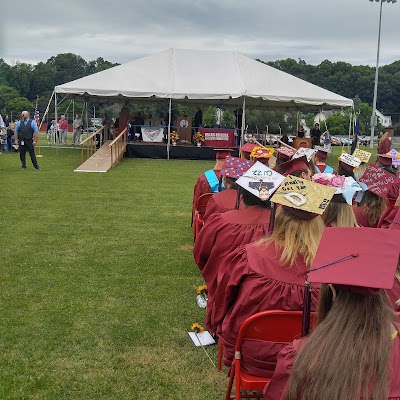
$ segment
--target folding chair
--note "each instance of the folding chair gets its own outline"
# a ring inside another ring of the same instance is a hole
[[[258,398],[253,394],[241,394],[241,390],[250,391],[262,391],[270,378],[254,376],[246,373],[242,370],[241,361],[241,350],[243,341],[249,339],[266,342],[271,342],[277,344],[286,344],[291,343],[295,338],[300,338],[302,329],[302,311],[267,310],[253,315],[245,320],[240,328],[235,348],[235,358],[232,363],[229,375],[229,380],[225,400],[247,398]],[[234,379],[235,381],[235,397],[231,397],[231,393]]]
[[[197,237],[199,232],[204,224],[203,217],[205,213],[208,202],[211,198],[214,193],[207,193],[202,195],[200,195],[195,204],[195,210],[193,227],[194,233],[194,241],[195,241]]]

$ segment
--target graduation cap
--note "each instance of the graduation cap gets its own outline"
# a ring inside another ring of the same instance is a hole
[[[285,179],[272,197],[271,201],[284,206],[287,211],[301,219],[312,219],[323,213],[331,200],[335,193],[335,189],[290,175],[285,178]]]
[[[323,147],[319,146],[315,146],[314,149],[317,150],[316,155],[318,158],[324,161],[328,158],[328,154],[332,153],[331,152],[331,151],[326,149]]]
[[[222,167],[220,174],[221,176],[225,176],[237,179],[241,176],[253,165],[252,161],[236,157],[227,157]]]
[[[385,154],[389,155],[389,153],[392,157],[392,166],[396,168],[400,166],[400,154],[397,150],[393,149],[392,149],[387,153]]]
[[[291,158],[295,153],[295,151],[285,146],[283,146],[277,149],[277,159],[286,160],[290,160]]]
[[[353,153],[353,156],[359,158],[361,161],[361,163],[368,163],[372,154],[372,153],[362,150],[357,148]]]
[[[269,199],[273,193],[285,179],[282,175],[271,169],[262,163],[257,161],[254,165],[245,172],[236,182],[240,186],[254,195],[264,201]]]
[[[357,192],[360,192],[360,197],[358,194],[356,199],[357,203],[361,201],[363,193],[368,189],[365,183],[355,181],[353,177],[348,177],[327,173],[319,173],[312,176],[312,181],[335,189],[335,194],[332,199],[333,202],[346,203],[352,206],[352,200],[354,196]]]
[[[215,148],[212,150],[216,151],[216,159],[225,159],[225,158],[230,156],[230,154],[233,150],[234,149],[224,148]]]
[[[259,160],[260,159],[269,159],[274,153],[274,149],[272,148],[268,148],[257,146],[255,146],[251,152],[250,157],[253,159]]]
[[[307,161],[311,161],[311,160],[317,151],[317,150],[309,148],[304,147],[300,147],[293,156],[293,159],[300,158],[304,156],[306,157]]]
[[[300,171],[309,170],[310,168],[306,157],[302,155],[302,157],[294,159],[291,160],[281,164],[277,167],[279,172],[285,176],[293,174]]]
[[[392,166],[393,162],[393,158],[391,154],[378,154],[377,157],[378,157],[378,161],[381,165],[386,166]]]
[[[358,181],[365,183],[369,191],[383,198],[387,198],[393,187],[400,184],[400,179],[394,175],[386,171],[378,166],[370,163],[362,176]]]
[[[375,228],[351,228],[333,227],[324,229],[313,264],[308,274],[304,296],[303,316],[302,337],[309,333],[311,297],[311,283],[319,283],[339,285],[346,290],[359,295],[368,296],[377,294],[380,289],[392,289],[400,255],[400,248],[398,244],[400,240],[400,231],[381,230],[377,236]]]
[[[247,160],[248,159],[249,159],[252,151],[256,146],[255,144],[251,143],[247,143],[240,147],[240,151],[242,151]]]
[[[353,171],[353,169],[357,167],[361,164],[361,160],[359,158],[344,152],[339,156],[339,165],[341,166],[348,171]]]

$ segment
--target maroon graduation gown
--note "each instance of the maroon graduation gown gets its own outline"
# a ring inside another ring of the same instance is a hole
[[[292,268],[282,267],[279,260],[281,251],[277,251],[274,244],[267,246],[253,243],[239,248],[227,257],[221,266],[218,276],[218,284],[214,299],[214,307],[211,321],[213,330],[216,331],[224,347],[224,364],[230,365],[234,355],[234,348],[240,326],[248,317],[258,312],[273,309],[290,310],[301,310],[303,306],[303,299],[307,268],[302,256],[298,257]],[[245,341],[242,348],[242,359],[243,369],[250,374],[270,377],[275,369],[277,353],[285,346],[278,344],[268,345],[262,342]],[[312,310],[315,310],[320,287],[315,285],[312,295]]]
[[[265,386],[263,400],[284,400],[286,388],[297,354],[303,345],[306,343],[307,339],[302,339],[300,340],[296,340],[291,344],[287,346],[279,353],[276,369],[270,382]],[[400,369],[400,333],[393,341],[390,360],[390,371],[389,400],[400,400],[400,374],[398,373]],[[400,329],[400,324],[394,324],[399,332]],[[322,393],[320,398],[324,398],[323,393]]]
[[[233,189],[227,189],[223,191],[215,194],[214,194],[209,201],[207,205],[206,211],[203,218],[203,221],[207,221],[210,216],[215,213],[222,213],[230,210],[234,210],[236,205],[237,197],[237,190]]]
[[[252,206],[242,209],[229,211],[212,215],[203,227],[195,243],[194,252],[195,261],[202,273],[204,279],[207,285],[208,295],[207,309],[205,321],[206,328],[212,331],[210,322],[214,301],[214,295],[217,285],[217,276],[219,268],[226,256],[236,250],[239,246],[250,243],[259,239],[267,234],[269,225],[270,215],[270,210],[257,206]]]
[[[368,212],[365,212],[365,207],[364,205],[358,206],[357,204],[353,204],[353,209],[358,225],[362,227],[368,227],[375,228],[378,226],[376,225],[373,226],[369,224],[368,217]]]
[[[379,144],[377,150],[377,154],[384,154],[388,153],[391,149],[391,142],[387,137],[383,142]]]
[[[194,187],[193,201],[192,204],[192,223],[194,222],[193,221],[195,206],[197,199],[202,195],[206,193],[212,193],[211,187],[210,186],[205,175],[203,173],[198,179]],[[220,178],[220,170],[214,170],[215,173],[218,179]]]

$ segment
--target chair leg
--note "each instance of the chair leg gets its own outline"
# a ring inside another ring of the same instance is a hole
[[[217,368],[218,372],[220,372],[222,368],[222,364],[223,350],[223,346],[220,340],[218,343],[218,361]]]
[[[225,398],[225,400],[231,400],[231,397],[230,397],[232,389],[235,376],[235,369],[234,362],[233,362],[230,368],[229,373],[229,378],[227,390]]]

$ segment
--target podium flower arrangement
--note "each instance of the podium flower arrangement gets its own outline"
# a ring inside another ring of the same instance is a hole
[[[204,136],[201,132],[198,132],[196,133],[194,138],[197,144],[200,144],[205,141],[205,137]]]
[[[179,135],[178,135],[177,131],[172,131],[170,134],[170,139],[172,143],[176,143],[179,139]]]

